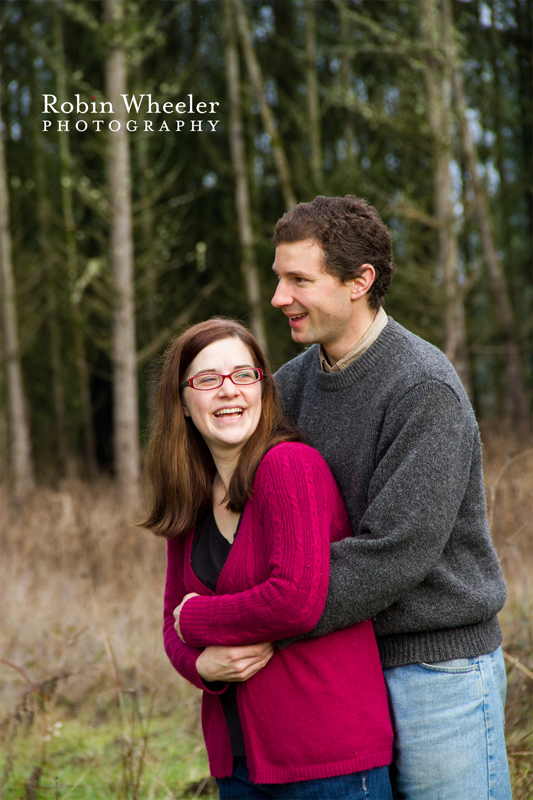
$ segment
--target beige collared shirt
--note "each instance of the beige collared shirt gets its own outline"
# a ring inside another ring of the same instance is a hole
[[[330,373],[341,371],[347,367],[357,359],[373,344],[387,324],[388,318],[383,308],[381,306],[371,325],[364,335],[348,353],[334,365],[330,367],[324,348],[320,344],[320,362],[322,371]]]

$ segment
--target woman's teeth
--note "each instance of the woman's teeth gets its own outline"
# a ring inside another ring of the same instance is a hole
[[[225,409],[221,409],[215,412],[215,416],[217,417],[234,415],[238,415],[238,416],[242,415],[244,409],[240,408],[227,408]]]

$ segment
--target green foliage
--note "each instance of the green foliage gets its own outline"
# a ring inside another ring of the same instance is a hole
[[[10,193],[10,212],[24,372],[29,400],[34,448],[43,475],[64,469],[54,457],[57,436],[51,383],[49,322],[53,315],[60,329],[61,377],[65,394],[69,448],[75,457],[82,451],[82,417],[72,325],[76,307],[81,314],[101,466],[111,466],[111,313],[114,301],[108,254],[109,213],[105,169],[106,132],[74,130],[75,114],[42,115],[44,93],[57,95],[63,78],[69,101],[105,102],[104,63],[109,48],[119,37],[127,49],[130,93],[150,95],[161,105],[187,100],[220,103],[216,132],[200,132],[174,129],[178,114],[147,114],[146,104],[133,116],[140,126],[129,134],[136,269],[137,347],[144,355],[139,371],[143,431],[149,420],[150,380],[161,345],[158,334],[219,313],[248,321],[250,311],[240,271],[241,256],[234,199],[234,179],[229,147],[221,1],[163,0],[127,3],[125,23],[118,30],[104,21],[104,3],[79,0],[11,0],[2,4],[2,85]],[[323,167],[320,186],[313,180],[307,98],[305,40],[306,5],[298,0],[248,0],[246,7],[269,104],[274,112],[298,200],[310,200],[317,194],[357,194],[374,203],[393,232],[397,272],[386,310],[401,323],[438,346],[443,345],[444,317],[442,278],[437,269],[437,231],[433,224],[433,154],[427,121],[418,2],[334,0],[314,3]],[[531,374],[531,264],[533,219],[531,145],[531,0],[454,3],[473,127],[489,189],[493,225],[515,311],[524,375]],[[503,345],[486,274],[469,180],[459,149],[455,161],[457,224],[460,229],[460,272],[465,298],[476,410],[481,417],[507,413]],[[256,99],[241,56],[242,103],[257,258],[271,358],[276,367],[298,353],[283,318],[268,305],[274,289],[270,237],[284,207],[271,144],[262,127]],[[64,190],[72,191],[75,231],[65,231]],[[60,137],[67,137],[72,159],[67,171],[61,165]],[[69,274],[67,259],[69,237],[74,237],[76,252],[75,274]],[[70,132],[57,132],[57,119],[71,118]],[[153,121],[153,133],[143,131],[144,120]],[[42,131],[43,119],[53,120],[49,130]],[[171,132],[158,130],[166,120]]]

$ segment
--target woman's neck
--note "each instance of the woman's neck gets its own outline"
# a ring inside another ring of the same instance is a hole
[[[221,534],[232,544],[238,524],[240,514],[229,510],[226,504],[227,492],[233,471],[233,468],[225,475],[227,482],[226,484],[218,470],[213,482],[213,511],[216,523]]]
[[[224,487],[226,493],[228,489],[234,470],[235,470],[242,447],[237,448],[220,452],[214,448],[210,448],[217,472],[218,477]]]

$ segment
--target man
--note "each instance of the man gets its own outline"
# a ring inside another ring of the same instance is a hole
[[[332,545],[330,587],[324,615],[309,636],[319,636],[372,616],[392,705],[396,747],[392,777],[397,797],[416,800],[511,800],[503,727],[505,672],[501,650],[501,632],[496,615],[505,602],[505,587],[487,523],[478,428],[467,395],[451,364],[439,350],[406,330],[386,314],[381,305],[394,271],[390,234],[373,207],[352,196],[341,198],[318,197],[287,212],[276,225],[274,270],[280,282],[271,303],[286,315],[293,340],[311,347],[277,371],[276,378],[287,415],[307,434],[308,443],[320,450],[336,478],[348,509],[354,537]]]

